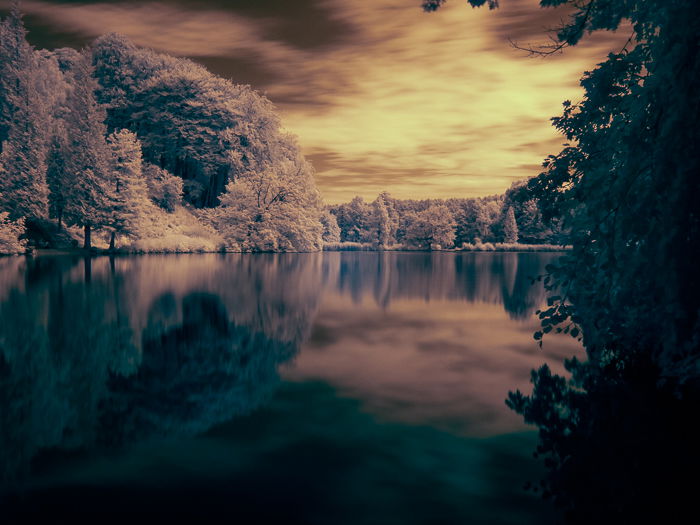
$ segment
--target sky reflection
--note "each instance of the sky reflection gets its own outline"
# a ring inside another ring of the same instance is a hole
[[[530,369],[547,362],[553,370],[563,372],[562,359],[582,354],[580,345],[570,337],[548,337],[542,350],[531,337],[538,325],[536,319],[514,320],[506,316],[502,305],[482,302],[463,302],[443,300],[401,299],[384,308],[367,299],[358,304],[348,296],[331,292],[324,295],[309,339],[293,362],[282,367],[282,378],[293,381],[322,381],[331,385],[344,397],[360,400],[362,408],[382,420],[435,427],[463,436],[490,436],[526,429],[520,417],[505,407],[504,400],[508,391],[518,388],[527,392]]]

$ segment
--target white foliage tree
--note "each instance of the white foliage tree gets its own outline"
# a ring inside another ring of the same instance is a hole
[[[231,248],[247,251],[299,251],[303,252],[319,250],[322,244],[323,227],[320,220],[321,210],[320,196],[315,187],[311,167],[301,156],[296,145],[290,137],[275,144],[275,158],[259,171],[249,171],[228,184],[226,193],[222,196],[221,205],[215,214],[219,227]]]
[[[182,179],[159,167],[149,163],[144,163],[143,170],[149,193],[151,200],[158,206],[171,214],[181,202],[183,193],[183,181]]]
[[[48,187],[46,179],[46,166],[48,147],[52,125],[53,97],[51,89],[61,89],[56,85],[61,76],[55,63],[36,52],[26,41],[26,31],[15,3],[9,17],[0,23],[0,143],[0,191],[5,197],[0,205],[13,217],[40,218],[48,216]]]
[[[91,229],[108,224],[114,200],[114,188],[110,181],[110,168],[111,152],[106,142],[105,111],[97,102],[94,95],[97,84],[92,75],[92,67],[84,57],[76,64],[71,74],[71,90],[67,98],[65,164],[66,180],[64,213],[71,222],[84,228],[84,248],[89,249],[91,245]]]
[[[139,225],[143,216],[147,213],[152,205],[149,200],[148,189],[142,170],[142,160],[141,145],[135,134],[127,130],[121,130],[110,134],[107,140],[111,150],[111,177],[113,196],[109,220],[109,225],[111,229],[110,249],[115,249],[115,238],[117,234],[135,237],[139,235]]]

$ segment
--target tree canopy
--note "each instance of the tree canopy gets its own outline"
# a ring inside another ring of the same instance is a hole
[[[13,235],[20,223],[41,233],[38,239],[29,232],[31,242],[45,245],[66,238],[77,244],[75,228],[83,228],[84,248],[91,248],[93,231],[114,250],[118,242],[139,250],[242,249],[247,250],[300,251],[319,250],[322,242],[321,202],[311,165],[305,160],[294,137],[283,131],[275,107],[253,89],[216,76],[194,62],[137,47],[119,34],[103,35],[86,49],[35,50],[28,42],[21,14],[16,3],[8,17],[0,22],[0,211],[5,235]],[[200,208],[217,208],[211,214]],[[16,238],[11,249],[22,244]]]

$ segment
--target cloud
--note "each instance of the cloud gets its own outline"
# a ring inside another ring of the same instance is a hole
[[[298,136],[305,152],[317,168],[317,183],[329,202],[347,200],[357,193],[370,198],[383,188],[400,197],[437,197],[486,195],[504,191],[512,181],[535,175],[545,155],[556,152],[562,140],[551,126],[550,118],[560,113],[562,100],[580,98],[579,77],[625,39],[617,35],[596,37],[547,60],[529,58],[507,44],[508,36],[525,44],[546,41],[543,29],[556,25],[566,12],[539,9],[537,0],[510,0],[499,10],[471,9],[452,1],[435,14],[426,14],[411,0],[306,0],[292,3],[280,0],[133,2],[52,2],[25,0],[23,8],[46,26],[88,39],[108,31],[122,32],[138,44],[198,60],[217,72],[260,89],[282,110],[285,126]]]
[[[430,196],[437,197],[485,195],[503,191],[515,180],[538,174],[523,166],[539,166],[546,155],[555,152],[562,140],[550,125],[550,117],[559,114],[562,100],[580,98],[578,79],[582,71],[604,57],[607,48],[597,43],[569,51],[566,60],[531,60],[506,44],[493,45],[507,31],[496,13],[453,5],[430,17],[398,0],[370,4],[359,1],[333,1],[337,12],[349,25],[364,28],[354,43],[313,58],[319,70],[346,80],[335,89],[323,111],[310,116],[303,108],[286,108],[286,124],[298,134],[312,160],[319,152],[338,151],[333,170],[319,168],[318,182],[329,200],[346,200],[354,193],[367,195],[367,191],[385,180],[387,188],[400,197]],[[368,184],[339,185],[340,171],[365,172]],[[525,6],[537,13],[537,6],[531,1],[521,3],[519,17],[524,18]],[[397,183],[391,174],[406,173],[406,177]],[[421,171],[424,177],[409,176]]]

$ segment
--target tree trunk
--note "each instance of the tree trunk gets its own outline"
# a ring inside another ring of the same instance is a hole
[[[114,251],[115,249],[115,232],[113,231],[111,232],[109,248],[110,251]]]
[[[91,281],[91,257],[88,255],[83,258],[84,264],[84,282],[86,283],[90,283]]]
[[[57,226],[59,231],[61,230],[62,226],[62,210],[59,210],[57,216]]]
[[[83,249],[87,250],[91,249],[91,225],[89,224],[85,224],[84,227],[84,244]]]

